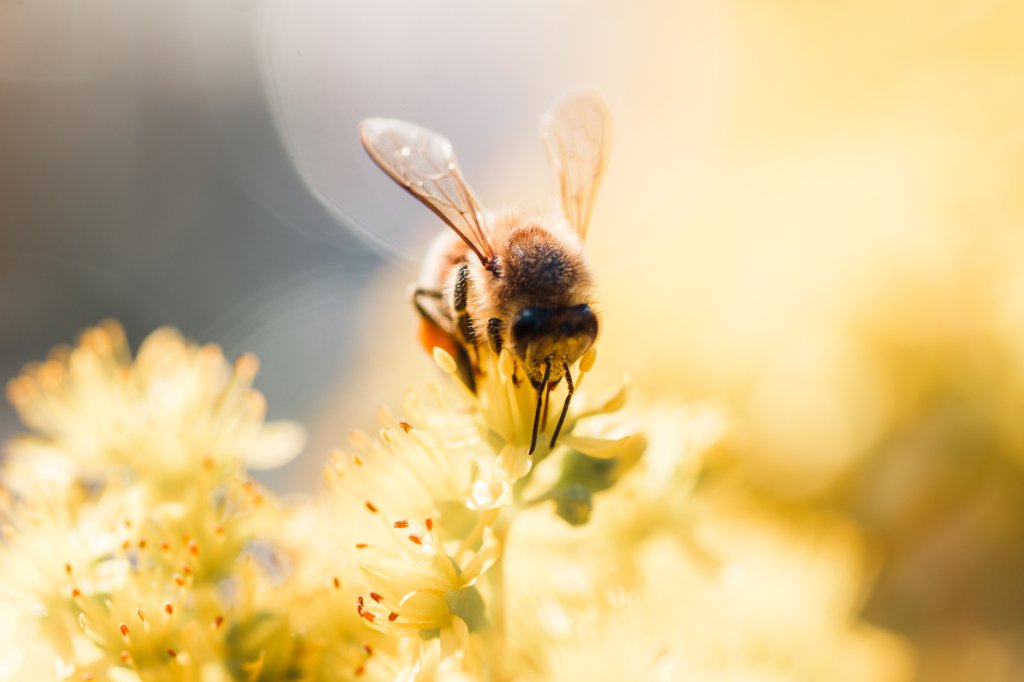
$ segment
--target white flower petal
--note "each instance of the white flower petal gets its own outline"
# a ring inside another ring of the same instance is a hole
[[[507,483],[512,483],[528,474],[532,466],[532,459],[525,445],[519,445],[513,442],[505,445],[496,460],[496,465]]]
[[[290,421],[277,421],[266,423],[263,428],[247,445],[244,450],[244,461],[247,467],[258,470],[264,470],[277,468],[289,462],[301,452],[306,443],[306,433],[304,428],[296,422]]]
[[[635,437],[631,435],[616,439],[569,435],[561,437],[561,443],[592,457],[605,459],[617,456],[628,451]]]

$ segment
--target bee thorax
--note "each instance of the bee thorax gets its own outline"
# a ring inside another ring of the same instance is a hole
[[[579,245],[568,243],[552,232],[539,226],[515,229],[509,237],[503,260],[503,270],[505,294],[508,300],[519,300],[532,305],[542,305],[550,307],[566,306],[576,302],[577,291],[589,283],[590,276]]]

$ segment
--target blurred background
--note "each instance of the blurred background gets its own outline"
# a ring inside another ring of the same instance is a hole
[[[753,494],[798,513],[825,510],[853,517],[877,549],[879,572],[864,606],[865,619],[904,634],[917,649],[920,680],[1024,680],[1024,88],[1024,6],[1008,0],[870,2],[527,0],[511,3],[290,0],[186,0],[179,2],[0,0],[0,372],[5,378],[104,316],[123,320],[135,344],[160,324],[176,325],[192,338],[259,354],[272,417],[298,419],[311,431],[308,453],[266,481],[283,492],[314,490],[325,452],[352,427],[369,427],[378,403],[397,404],[402,388],[428,379],[434,370],[414,344],[415,320],[406,296],[420,256],[440,225],[374,168],[358,145],[355,125],[366,116],[404,117],[448,134],[478,195],[489,206],[550,206],[553,185],[536,132],[538,117],[560,93],[585,86],[604,92],[616,123],[612,158],[589,235],[605,318],[599,368],[609,378],[631,374],[640,400],[714,399],[733,412],[739,446],[728,473]],[[0,439],[21,428],[7,404],[0,407]]]

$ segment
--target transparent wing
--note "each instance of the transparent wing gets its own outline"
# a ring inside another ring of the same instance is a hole
[[[363,121],[359,128],[361,142],[373,161],[394,180],[433,211],[463,239],[487,267],[493,262],[494,252],[484,229],[481,208],[461,175],[449,141],[439,134],[401,120],[373,118]]]
[[[585,239],[596,194],[606,167],[610,144],[610,118],[604,101],[595,91],[568,94],[559,100],[542,119],[540,136],[546,146],[550,162],[555,172],[564,213],[581,240]]]

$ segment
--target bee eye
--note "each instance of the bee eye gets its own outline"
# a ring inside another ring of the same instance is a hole
[[[512,327],[512,332],[513,336],[518,342],[527,341],[541,334],[548,326],[553,312],[548,308],[531,307],[523,309],[515,318]]]

